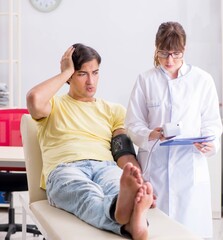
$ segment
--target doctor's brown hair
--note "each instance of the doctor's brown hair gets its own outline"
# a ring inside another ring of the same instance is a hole
[[[183,29],[182,25],[177,22],[165,22],[160,25],[157,32],[155,42],[155,46],[156,48],[154,58],[154,63],[155,67],[159,66],[160,65],[158,60],[157,53],[158,50],[177,51],[184,51],[186,43],[186,34],[184,29]]]

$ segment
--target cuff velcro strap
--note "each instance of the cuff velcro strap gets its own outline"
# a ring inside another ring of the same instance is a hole
[[[117,162],[118,158],[119,158],[124,155],[128,155],[130,154],[136,156],[135,150],[132,142],[130,138],[125,134],[121,134],[112,138],[111,145],[112,154],[115,161]]]

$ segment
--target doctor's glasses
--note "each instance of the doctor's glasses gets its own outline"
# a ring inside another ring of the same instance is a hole
[[[170,56],[172,56],[173,59],[179,59],[183,57],[183,52],[175,51],[176,52],[171,52],[160,50],[158,52],[157,50],[157,55],[159,58],[163,58],[166,59]]]

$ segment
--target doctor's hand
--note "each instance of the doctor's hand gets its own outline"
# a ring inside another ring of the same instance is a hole
[[[156,128],[151,132],[149,136],[149,140],[153,140],[160,139],[161,141],[165,140],[165,137],[163,135],[163,129],[164,128],[158,127]]]
[[[72,45],[71,47],[69,47],[63,55],[60,62],[61,66],[60,65],[61,71],[62,72],[68,71],[67,72],[69,73],[70,77],[72,76],[75,71],[73,62],[72,57],[72,55],[75,49]]]
[[[206,142],[202,143],[194,143],[194,145],[197,149],[203,153],[206,153],[212,151],[214,148],[214,144],[211,142]]]

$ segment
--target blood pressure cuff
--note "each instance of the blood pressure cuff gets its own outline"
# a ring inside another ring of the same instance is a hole
[[[135,150],[132,142],[130,138],[125,134],[121,134],[112,138],[111,145],[111,149],[113,157],[116,163],[121,156],[130,154],[136,156]]]

